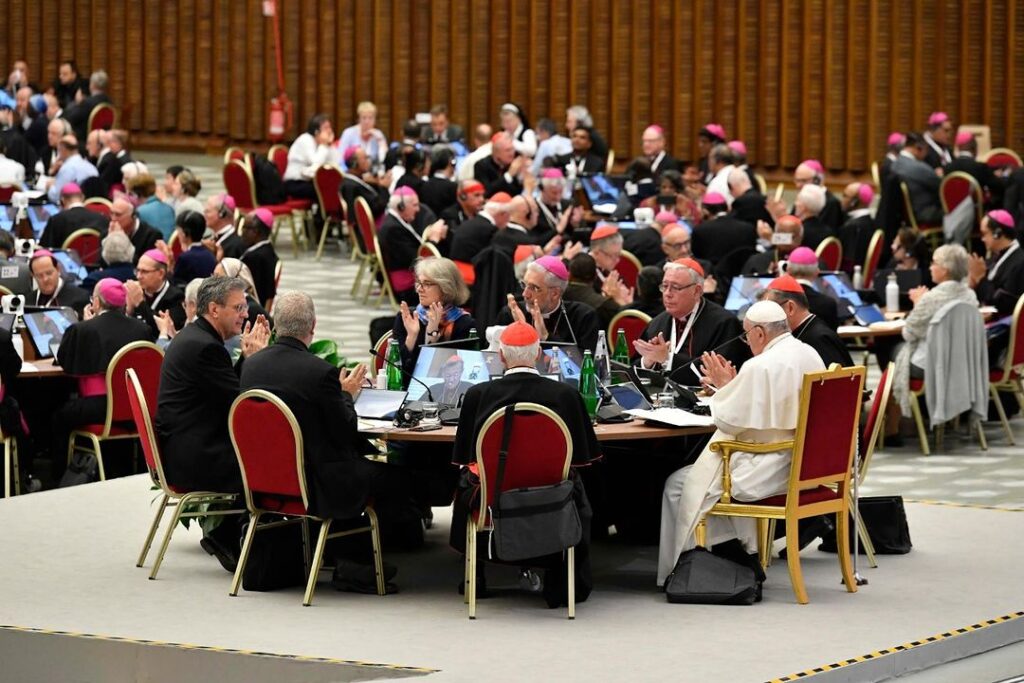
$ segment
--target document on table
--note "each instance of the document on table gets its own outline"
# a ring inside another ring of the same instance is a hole
[[[653,410],[645,410],[641,409],[627,410],[623,412],[636,418],[665,424],[677,427],[700,427],[713,426],[714,422],[712,416],[697,415],[678,408],[661,408]]]

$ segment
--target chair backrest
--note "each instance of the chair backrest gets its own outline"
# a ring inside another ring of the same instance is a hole
[[[100,260],[101,244],[101,236],[97,230],[89,228],[81,228],[71,233],[64,241],[61,248],[67,251],[73,250],[78,254],[82,264],[88,266],[98,264]]]
[[[860,473],[861,481],[865,477],[881,430],[884,415],[891,393],[894,376],[894,363],[890,362],[884,371],[872,399],[872,402],[868,416],[864,423],[860,443],[861,458],[860,465]]]
[[[872,178],[875,188],[876,193],[881,193],[880,167],[877,161],[873,161],[871,164],[871,174]]]
[[[420,247],[418,252],[419,258],[423,259],[441,256],[439,251],[433,243],[429,242],[423,242]]]
[[[338,166],[331,164],[326,164],[317,168],[314,177],[314,185],[318,198],[318,202],[322,215],[326,219],[331,218],[344,221],[345,217],[339,192],[343,178],[343,174]]]
[[[903,200],[900,205],[902,213],[903,223],[917,229],[918,227],[911,200],[909,188],[904,181],[900,181],[899,185]]]
[[[635,288],[638,276],[642,266],[638,258],[630,252],[623,250],[619,261],[615,268],[626,287]]]
[[[168,245],[175,259],[182,253],[183,249],[180,237],[180,231],[174,229],[168,241]]]
[[[89,132],[100,129],[105,130],[110,130],[115,127],[116,119],[116,111],[113,106],[107,103],[100,103],[93,108],[88,118],[87,129]]]
[[[365,199],[361,197],[355,198],[354,208],[355,218],[361,243],[360,246],[364,253],[371,256],[375,254],[375,223],[372,211]]]
[[[0,203],[4,204],[8,204],[10,203],[14,192],[19,190],[18,185],[8,184],[0,184]]]
[[[944,213],[949,213],[968,197],[974,195],[974,189],[978,188],[978,194],[980,198],[980,188],[976,180],[967,173],[956,171],[945,175],[940,184],[940,198]]]
[[[224,164],[227,165],[230,161],[237,160],[242,162],[248,165],[248,155],[241,147],[230,146],[225,150],[224,159]]]
[[[1009,342],[1006,352],[1006,359],[1004,363],[1004,381],[1009,380],[1011,376],[1010,372],[1024,373],[1024,319],[1024,294],[1017,301],[1012,317]]]
[[[607,339],[611,349],[615,346],[620,328],[624,330],[627,342],[630,358],[635,357],[636,353],[633,344],[640,336],[651,320],[651,316],[641,311],[633,309],[624,309],[615,315],[609,323]]]
[[[273,144],[268,151],[267,156],[276,167],[280,175],[283,177],[287,168],[288,156],[288,147],[282,144]]]
[[[796,494],[799,490],[812,489],[820,485],[839,484],[845,488],[849,481],[859,425],[862,391],[866,372],[863,366],[842,368],[833,363],[833,369],[805,374],[801,393],[801,410],[796,432],[789,486],[788,505],[795,505],[799,499]]]
[[[223,168],[223,180],[226,191],[231,195],[239,209],[246,212],[259,207],[256,196],[255,182],[250,168],[245,162],[237,160],[230,160]]]
[[[1021,157],[1013,150],[1008,148],[992,148],[984,157],[982,161],[992,168],[1000,168],[1005,167],[1020,168],[1022,165]]]
[[[842,245],[838,238],[834,236],[830,236],[821,241],[816,250],[816,254],[820,260],[824,263],[825,269],[834,271],[840,269],[843,254]]]
[[[167,495],[172,493],[166,481],[163,469],[158,443],[153,425],[156,400],[149,401],[136,372],[133,368],[129,368],[125,374],[124,379],[128,401],[147,465],[151,478]]]
[[[605,175],[612,175],[615,159],[615,153],[613,149],[609,148],[608,153],[606,160]]]
[[[128,388],[124,380],[125,374],[129,369],[134,370],[148,405],[156,406],[161,367],[164,355],[163,351],[156,345],[150,342],[139,341],[125,345],[114,356],[108,366],[106,374],[107,406],[103,436],[108,436],[114,423],[131,421],[134,417],[129,403]]]
[[[283,271],[283,261],[279,258],[275,265],[274,272],[274,277],[275,289],[277,289],[280,285],[282,275]]]
[[[501,490],[554,484],[566,479],[572,458],[572,439],[564,422],[553,410],[534,403],[525,402],[515,404],[515,414]],[[505,412],[503,407],[491,414],[482,425],[476,440],[476,457],[480,480],[480,509],[485,510],[494,500]]]
[[[378,339],[373,348],[374,354],[373,360],[374,368],[374,376],[384,368],[388,345],[393,335],[393,330],[388,330]]]
[[[99,197],[94,197],[84,200],[84,207],[89,210],[100,214],[109,218],[111,213],[112,205],[112,201]]]
[[[767,196],[767,183],[765,178],[762,174],[755,172],[754,177],[759,191],[762,195]]]
[[[870,240],[866,256],[862,274],[865,287],[870,287],[882,256],[885,246],[885,234],[882,229],[878,229],[873,234]]]
[[[235,399],[229,413],[229,431],[241,472],[248,509],[279,510],[278,503],[301,501],[304,507],[309,507],[303,467],[303,444],[301,430],[292,412],[278,397],[267,391],[254,389],[244,392]]]

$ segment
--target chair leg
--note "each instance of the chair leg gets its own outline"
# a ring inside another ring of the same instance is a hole
[[[809,602],[804,584],[800,562],[799,553],[799,533],[790,533],[790,525],[798,529],[798,523],[794,520],[787,519],[787,532],[786,536],[787,552],[787,561],[791,583],[798,603],[805,604]]]
[[[162,497],[146,538],[138,559],[136,566],[141,567],[143,566],[165,510],[168,504],[169,496],[165,493]]]
[[[4,497],[8,499],[11,495],[11,462],[9,445],[5,441],[4,456]]]
[[[1005,410],[998,392],[994,385],[990,385],[990,395],[996,407],[996,409],[1010,445],[1015,445],[1011,429],[1009,425]]]
[[[248,529],[243,543],[229,593],[229,596],[237,596],[253,541],[258,525],[261,513],[251,513],[250,516]]]
[[[313,558],[311,570],[307,582],[306,590],[303,601],[303,606],[310,606],[312,601],[318,578],[319,570],[322,564],[324,551],[332,520],[324,518],[321,522],[321,528]]]
[[[476,595],[477,585],[476,576],[477,554],[477,540],[476,521],[471,519],[469,522],[468,533],[469,534],[467,550],[470,565],[469,570],[469,619],[475,620],[476,616]]]
[[[987,442],[983,429],[981,420],[974,415],[971,415],[970,420],[974,423],[977,433],[981,450],[985,451],[988,449]]]
[[[360,284],[362,279],[364,270],[366,266],[366,261],[360,255],[357,272],[349,295],[354,298],[359,289]]]
[[[857,584],[853,574],[849,543],[849,528],[848,528],[850,516],[848,510],[844,509],[837,513],[837,522],[836,527],[838,552],[842,575],[848,592],[852,593],[857,591]]]
[[[928,443],[927,432],[923,422],[923,418],[921,413],[917,396],[912,393],[910,398],[913,417],[917,428],[922,453],[926,456],[930,454]]]
[[[694,535],[695,545],[703,547],[706,547],[706,537],[707,535],[706,518],[702,518],[697,524],[694,531]]]
[[[375,260],[375,257],[367,257],[367,280],[362,299],[362,304],[364,305],[368,304],[369,299],[377,274],[377,268]]]
[[[101,481],[105,481],[105,469],[101,449],[101,441],[94,435],[90,434],[89,436],[93,446],[95,455],[97,460],[99,480]]]
[[[302,529],[303,553],[304,568],[308,574],[311,570],[312,563],[311,542],[309,531],[309,518],[303,517],[301,521]]]
[[[767,557],[767,562],[763,565],[766,569],[771,566],[773,559],[772,547],[774,542],[777,524],[777,520],[773,518],[768,520],[768,529],[766,538],[768,550]]]
[[[466,550],[464,557],[464,581],[463,588],[464,604],[469,605],[470,593],[471,573],[469,548],[470,546],[470,523],[467,521],[465,546]]]
[[[181,515],[191,498],[187,495],[178,500],[168,528],[165,533],[162,543],[149,577],[150,580],[155,580],[172,537]]]
[[[757,529],[758,543],[759,561],[763,569],[768,567],[771,555],[772,545],[772,537],[768,535],[769,524],[770,520],[766,518],[757,518]]]
[[[375,576],[378,594],[382,596],[386,595],[386,584],[385,586],[382,552],[379,533],[379,522],[375,510],[369,507],[366,512],[369,519],[371,528],[370,530],[374,556]]]
[[[5,440],[5,451],[9,449],[9,455],[13,476],[13,487],[15,495],[21,495],[20,474],[18,452],[18,445],[16,437],[8,437]]]
[[[298,216],[299,212],[293,211],[291,214],[291,219],[289,223],[291,232],[293,254],[295,258],[299,258],[299,252],[300,230],[297,221],[303,220]]]
[[[325,219],[325,220],[318,244],[315,258],[318,263],[321,259],[328,233],[333,223],[332,219]]]
[[[575,547],[569,547],[567,553],[567,585],[568,619],[574,620],[575,616]]]

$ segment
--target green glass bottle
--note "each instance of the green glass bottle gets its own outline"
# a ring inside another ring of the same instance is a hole
[[[388,346],[387,359],[388,361],[386,373],[388,390],[399,391],[403,389],[403,378],[401,370],[402,360],[398,341],[395,339],[391,339]]]
[[[630,356],[625,331],[620,328],[617,332],[614,350],[612,358],[615,362],[627,365],[630,363]]]
[[[594,359],[591,351],[585,350],[579,383],[579,390],[583,398],[588,414],[592,420],[596,417],[597,410],[600,398],[597,383],[597,379]]]
[[[476,343],[472,346],[472,350],[480,351],[480,343],[476,327],[475,326],[470,329],[467,339],[472,342]]]

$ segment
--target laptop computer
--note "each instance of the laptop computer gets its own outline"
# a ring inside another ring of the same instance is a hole
[[[772,281],[774,277],[761,277],[737,276],[731,282],[730,289],[725,302],[724,307],[742,320],[747,309],[752,305],[757,302],[760,295]]]
[[[412,374],[419,382],[410,382],[407,399],[411,401],[432,399],[436,402],[448,405],[457,405],[470,386],[491,380],[488,366],[482,351],[432,346],[422,346]],[[458,377],[451,375],[457,368],[459,373]]]
[[[54,351],[59,345],[67,328],[78,321],[77,315],[71,308],[52,308],[46,310],[28,313],[23,316],[26,327],[29,331],[30,338],[38,358],[47,358],[54,357]]]
[[[405,400],[406,392],[402,391],[393,391],[377,389],[363,389],[358,395],[354,406],[358,417],[365,419],[393,419]]]

